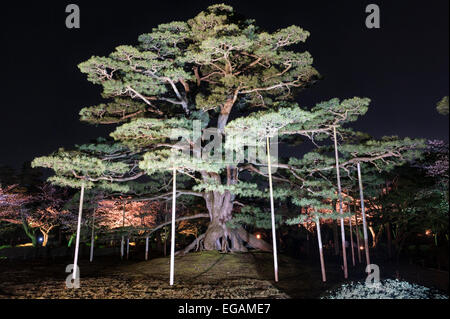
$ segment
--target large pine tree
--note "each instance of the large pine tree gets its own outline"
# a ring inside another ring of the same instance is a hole
[[[182,180],[183,189],[177,189],[177,195],[195,196],[204,199],[209,214],[210,222],[206,233],[198,237],[207,250],[217,249],[229,241],[229,250],[245,251],[244,241],[254,248],[270,250],[271,246],[248,233],[233,217],[237,211],[252,212],[251,202],[257,203],[268,199],[268,192],[260,185],[267,180],[266,162],[249,157],[249,148],[243,153],[249,161],[227,161],[202,157],[195,145],[206,146],[211,134],[226,141],[219,149],[237,154],[246,146],[263,147],[267,138],[278,136],[288,144],[302,138],[316,143],[331,137],[333,128],[339,126],[339,136],[354,136],[351,132],[340,127],[366,113],[370,100],[365,98],[353,98],[342,101],[333,99],[310,108],[297,105],[294,101],[296,94],[319,79],[319,74],[312,65],[314,61],[308,52],[298,52],[296,48],[308,38],[309,32],[297,26],[290,26],[271,33],[261,30],[253,20],[244,20],[227,5],[212,5],[187,22],[173,22],[160,25],[147,34],[140,35],[138,46],[120,46],[107,57],[94,57],[78,65],[90,82],[102,86],[105,103],[80,110],[81,120],[93,124],[120,124],[111,135],[116,142],[101,140],[93,144],[78,146],[76,150],[68,151],[62,149],[52,155],[35,159],[32,165],[52,168],[57,174],[50,179],[57,185],[77,187],[83,182],[89,187],[97,186],[115,192],[125,192],[129,190],[128,182],[148,175],[152,183],[163,183],[162,177],[174,168],[187,179]],[[333,169],[333,161],[315,153],[306,158],[305,162],[287,161],[273,164],[280,172],[274,175],[274,183],[284,183],[284,187],[276,187],[274,196],[283,200],[301,195],[305,189],[316,190],[314,205],[320,208],[320,197],[333,196],[332,183],[325,191],[321,185],[328,179],[319,172]],[[193,156],[174,156],[173,150],[192,150]],[[359,161],[381,161],[394,154],[376,159],[371,155]],[[169,194],[158,194],[153,199],[169,198]],[[170,138],[184,136],[184,144]],[[353,158],[369,149],[354,151]],[[151,194],[165,187],[152,187]],[[326,166],[310,171],[321,162]],[[197,126],[202,130],[200,136],[194,132]],[[316,183],[310,179],[315,176],[322,180]],[[309,169],[294,167],[309,164]],[[295,198],[300,206],[307,203]],[[206,140],[202,140],[201,134],[206,134]],[[406,142],[410,147],[415,143]]]

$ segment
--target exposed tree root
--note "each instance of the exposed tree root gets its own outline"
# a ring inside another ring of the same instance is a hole
[[[179,222],[179,221],[195,219],[200,218],[209,218],[209,215],[207,214],[196,214],[196,215],[181,217],[177,218],[175,221],[175,222]],[[160,224],[152,229],[147,233],[147,237],[148,236],[155,232],[163,227],[172,223],[171,221],[167,221],[167,222]]]
[[[256,236],[253,235],[247,232],[244,228],[240,227],[236,229],[236,231],[240,238],[250,246],[256,249],[259,249],[263,251],[272,251],[272,246],[268,243],[265,241],[261,239],[257,239]]]
[[[207,235],[205,234],[201,234],[203,235],[198,236],[194,241],[185,248],[176,252],[175,255],[178,256],[182,256],[194,249],[195,247],[196,251],[198,251],[202,243],[203,238]]]
[[[208,232],[199,236],[190,244],[185,248],[176,252],[175,255],[182,256],[195,249],[196,251],[203,250],[220,250],[225,253],[228,252],[246,252],[248,251],[244,244],[245,241],[250,247],[265,251],[272,251],[271,245],[263,240],[257,239],[253,234],[249,234],[244,228],[240,227],[236,229],[227,229],[226,233],[221,231],[213,232],[216,234],[215,241],[207,246],[203,245]],[[230,240],[231,246],[229,243]]]

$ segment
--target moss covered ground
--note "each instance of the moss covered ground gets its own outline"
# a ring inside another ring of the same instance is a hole
[[[65,272],[65,261],[51,262],[38,261],[17,263],[2,262],[0,266],[0,298],[90,298],[94,299],[127,298],[181,298],[185,299],[208,298],[316,298],[332,284],[323,285],[321,281],[319,268],[305,265],[294,259],[283,255],[279,255],[279,283],[274,282],[272,254],[260,252],[225,254],[217,252],[201,252],[175,258],[175,286],[169,286],[169,258],[157,258],[146,261],[123,261],[98,258],[91,264],[85,260],[80,260],[81,285],[80,289],[66,289],[64,279],[68,276]]]

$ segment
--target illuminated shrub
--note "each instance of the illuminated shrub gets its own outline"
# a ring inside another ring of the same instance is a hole
[[[344,284],[335,290],[327,291],[320,299],[448,299],[448,295],[444,295],[433,289],[403,281],[388,279],[386,279],[377,284],[367,284],[364,282],[353,282],[349,284]]]

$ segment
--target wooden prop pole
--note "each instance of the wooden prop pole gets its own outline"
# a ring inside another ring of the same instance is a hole
[[[349,220],[350,234],[351,250],[352,260],[352,264],[354,267],[356,263],[355,262],[354,245],[353,237],[352,226],[352,218],[350,215]]]
[[[361,249],[359,229],[358,225],[358,221],[356,209],[355,210],[355,230],[357,242],[357,248],[358,258],[358,262],[361,263]]]
[[[322,277],[323,282],[326,282],[326,274],[324,261],[323,250],[321,235],[320,222],[320,221],[319,217],[316,217],[316,221],[317,233],[318,242],[320,258],[321,267]]]
[[[149,238],[147,235],[146,239],[145,254],[145,260],[148,260],[148,256],[149,244]]]
[[[170,285],[172,286],[174,283],[174,266],[175,244],[175,230],[176,208],[176,170],[174,167],[173,172],[173,189],[172,210],[171,231],[171,247],[170,268]]]
[[[336,166],[337,181],[338,187],[339,209],[341,215],[343,215],[343,210],[342,195],[340,175],[339,160],[336,132],[336,128],[334,125],[333,129],[334,139],[335,154]],[[342,217],[340,218],[341,226],[342,249],[343,253],[343,262],[344,278],[347,279],[348,277],[347,254],[346,256],[346,244],[345,235],[344,218]]]
[[[272,177],[271,172],[270,148],[270,140],[268,136],[266,142],[267,146],[267,150],[268,172],[269,177],[270,199],[271,214],[272,230],[273,248],[274,268],[275,282],[278,282],[278,269],[277,250],[275,220],[274,206],[273,193]]]
[[[90,255],[90,262],[94,261],[93,260],[94,248],[95,236],[94,238],[95,232],[94,228],[95,222],[95,211],[94,209],[92,220],[91,240]]]
[[[127,250],[126,248],[127,256],[127,261],[129,258],[129,237],[127,237]]]
[[[76,241],[74,259],[73,277],[71,277],[75,280],[77,278],[78,260],[79,247],[80,237],[81,222],[82,216],[83,203],[84,195],[84,190],[85,186],[84,181],[82,183],[80,197],[79,207],[79,211],[77,227]]]
[[[362,182],[361,173],[360,163],[358,161],[357,165],[358,177],[359,183],[361,210],[363,226],[364,243],[365,247],[365,251],[366,261],[367,265],[370,265],[369,247],[368,242],[367,224],[366,219],[365,208],[364,201],[363,186]]]
[[[124,243],[125,245],[124,239],[124,235],[122,235],[121,238],[121,259],[123,259],[124,255]],[[125,201],[123,201],[123,220],[122,231],[123,231],[125,223]]]

